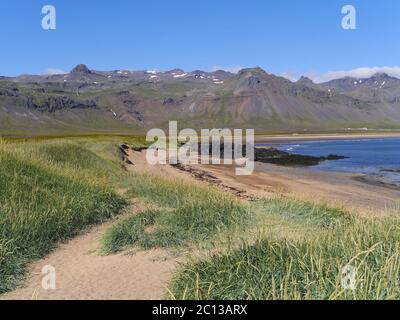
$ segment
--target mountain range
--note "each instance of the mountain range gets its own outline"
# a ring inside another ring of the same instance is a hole
[[[111,71],[94,71],[83,65],[78,65],[67,74],[47,75],[23,75],[16,77],[0,77],[0,134],[34,134],[112,132],[125,133],[142,133],[154,127],[166,128],[169,120],[177,120],[180,128],[254,128],[259,132],[286,132],[355,130],[361,128],[400,129],[400,79],[381,73],[365,79],[347,77],[323,83],[315,83],[307,77],[302,77],[296,82],[271,74],[258,67],[243,69],[236,74],[220,70],[213,72],[197,70],[190,72],[179,69],[162,72],[150,70],[144,71],[117,70]]]

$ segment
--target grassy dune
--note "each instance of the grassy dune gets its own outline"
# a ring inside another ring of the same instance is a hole
[[[400,299],[399,279],[400,265],[400,220],[396,218],[356,218],[346,214],[341,210],[329,209],[323,206],[315,206],[291,200],[280,199],[263,203],[264,211],[263,224],[267,226],[269,221],[276,224],[276,218],[281,217],[279,228],[263,229],[263,233],[258,235],[253,242],[247,241],[237,247],[218,254],[214,254],[205,259],[187,263],[170,284],[170,291],[173,298],[180,299]],[[344,266],[350,266],[356,270],[355,279],[355,290],[345,289],[342,285]],[[295,228],[295,236],[286,230]]]
[[[157,247],[178,249],[189,258],[169,284],[169,298],[188,299],[400,299],[399,273],[400,269],[400,220],[395,217],[367,218],[355,217],[343,209],[283,198],[270,199],[249,203],[238,199],[213,187],[124,171],[118,156],[118,144],[124,141],[138,145],[144,143],[140,139],[125,137],[77,137],[73,138],[11,141],[0,141],[0,292],[11,290],[22,282],[28,263],[45,255],[62,241],[76,235],[89,226],[103,221],[119,213],[131,198],[139,198],[148,203],[152,209],[122,218],[108,229],[103,239],[104,252],[111,254],[133,245],[147,249]],[[342,268],[347,265],[356,268],[356,290],[344,290],[342,286]]]
[[[149,210],[123,220],[118,223],[107,232],[104,238],[104,248],[106,252],[115,252],[127,245],[138,244],[144,248],[157,247],[176,247],[205,242],[222,232],[230,230],[239,226],[244,227],[250,222],[249,218],[250,214],[246,205],[240,202],[235,198],[214,188],[205,187],[185,182],[172,182],[161,178],[138,174],[135,178],[135,184],[131,190],[132,196],[140,197],[156,205],[158,209]]]
[[[88,140],[62,139],[64,140],[22,142],[8,142],[0,141],[0,293],[14,288],[23,277],[28,262],[41,257],[55,247],[60,241],[72,237],[89,225],[101,222],[118,213],[127,201],[115,192],[115,181],[124,174],[116,154],[116,144],[108,143],[101,147]],[[97,149],[97,153],[90,150],[90,146]]]

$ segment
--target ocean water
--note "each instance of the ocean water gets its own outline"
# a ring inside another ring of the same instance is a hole
[[[360,173],[367,174],[384,182],[393,184],[400,185],[400,138],[382,138],[377,139],[334,140],[317,141],[313,141],[285,144],[280,145],[279,149],[294,153],[315,156],[325,156],[329,154],[335,154],[348,157],[347,159],[332,161],[326,161],[317,166],[309,167],[310,170],[334,171]],[[385,170],[394,170],[399,172],[388,172]]]

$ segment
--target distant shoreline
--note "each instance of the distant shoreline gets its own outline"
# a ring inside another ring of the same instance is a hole
[[[335,140],[342,140],[365,139],[369,139],[392,138],[400,138],[400,132],[389,132],[385,133],[368,133],[362,134],[358,133],[354,134],[311,134],[273,135],[255,135],[255,143],[267,143],[276,144],[296,142],[309,141]]]
[[[255,143],[289,143],[295,141],[308,141],[331,140],[371,139],[378,138],[393,138],[400,137],[400,131],[387,131],[383,132],[371,131],[372,132],[360,133],[361,132],[353,133],[312,133],[292,134],[288,133],[270,134],[255,134]],[[98,131],[100,132],[76,133],[67,133],[69,132],[51,134],[51,132],[38,134],[18,133],[10,134],[12,133],[6,132],[0,133],[0,139],[9,140],[18,140],[22,139],[26,140],[45,139],[74,138],[90,138],[113,137],[136,137],[145,139],[146,135],[143,133],[115,132],[108,132]]]

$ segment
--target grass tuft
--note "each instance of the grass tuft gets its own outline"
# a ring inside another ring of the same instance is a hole
[[[240,226],[244,228],[252,221],[251,215],[246,205],[231,196],[216,189],[180,181],[172,182],[161,178],[145,175],[137,175],[135,179],[135,185],[131,191],[133,195],[146,199],[160,206],[159,210],[142,212],[138,215],[123,220],[110,228],[104,238],[104,251],[109,253],[121,250],[124,246],[137,244],[145,248],[154,247],[179,247],[196,243],[206,242],[218,234]]]

